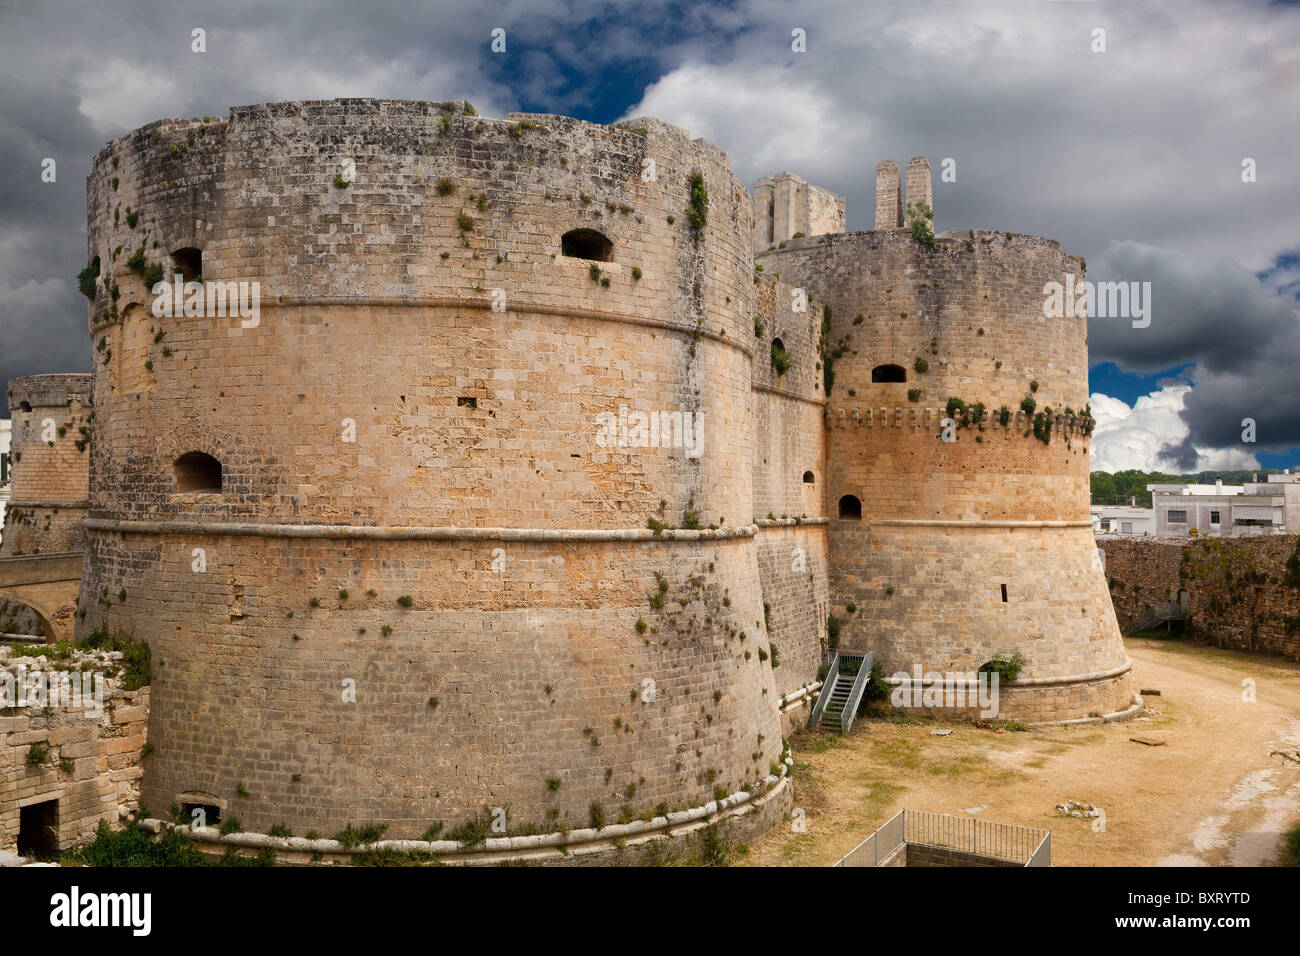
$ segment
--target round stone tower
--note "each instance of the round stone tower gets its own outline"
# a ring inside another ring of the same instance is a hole
[[[82,550],[85,541],[82,522],[86,515],[88,487],[91,376],[87,374],[41,374],[9,380],[7,393],[12,421],[10,460],[12,467],[10,498],[4,514],[4,527],[0,545],[0,558]]]
[[[1089,444],[1092,422],[1088,406],[1086,318],[1046,318],[1045,285],[1083,279],[1083,263],[1051,240],[993,232],[946,234],[928,243],[901,224],[897,166],[884,169],[875,231],[786,239],[781,246],[759,253],[761,263],[827,304],[827,492],[832,613],[842,621],[841,648],[875,652],[887,675],[944,674],[936,690],[966,688],[965,675],[998,658],[1021,654],[1026,662],[1017,681],[1002,687],[999,717],[1050,722],[1122,713],[1134,705],[1127,659],[1095,547],[1089,515]],[[928,166],[918,159],[908,165],[909,199],[929,201]]]
[[[782,748],[755,543],[749,400],[755,344],[750,202],[722,150],[650,118],[606,127],[543,114],[484,119],[465,104],[346,100],[232,108],[228,120],[157,121],[98,153],[88,183],[90,253],[102,263],[89,323],[95,345],[95,440],[83,629],[108,625],[152,644],[154,673],[143,803],[206,807],[261,832],[280,822],[299,832],[383,822],[393,838],[504,816],[510,832],[543,832],[651,817],[708,805],[728,793],[785,793],[774,774]]]

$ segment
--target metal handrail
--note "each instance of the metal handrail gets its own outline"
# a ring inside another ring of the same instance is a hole
[[[859,669],[849,698],[840,716],[842,733],[847,735],[854,719],[862,697],[869,682],[874,661],[874,653],[870,652],[860,658]]]
[[[903,809],[852,850],[834,866],[877,867],[903,844],[958,850],[984,857],[1022,864],[1027,867],[1051,867],[1051,831],[1042,829],[928,812]]]
[[[910,844],[938,847],[958,850],[982,856],[1028,864],[1044,845],[1050,861],[1050,830],[914,810],[906,810],[904,839]],[[1034,865],[1050,865],[1050,862],[1039,862]]]
[[[905,810],[900,810],[888,821],[832,866],[876,867],[905,842]],[[881,847],[881,839],[893,837],[889,844]]]
[[[826,678],[823,682],[817,701],[812,710],[809,721],[809,727],[816,727],[839,677],[838,670],[839,654],[837,650],[833,656]]]

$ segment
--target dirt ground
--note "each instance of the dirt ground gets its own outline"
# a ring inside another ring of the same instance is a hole
[[[749,865],[830,865],[903,807],[1051,829],[1054,866],[1187,865],[1269,865],[1280,858],[1282,834],[1300,820],[1300,764],[1269,751],[1300,751],[1300,666],[1284,660],[1223,650],[1191,642],[1129,638],[1125,643],[1133,662],[1134,689],[1158,689],[1162,695],[1143,697],[1150,716],[1130,722],[997,733],[964,723],[935,720],[859,718],[848,736],[804,732],[793,737],[795,807],[806,812],[806,834],[785,827],[754,842],[744,862]],[[1092,804],[1104,811],[1104,831],[1092,821],[1062,816],[1055,805],[1071,800]],[[1166,742],[1154,748],[1129,741],[1136,735]],[[1244,702],[1245,680],[1253,681],[1255,702]],[[949,728],[951,737],[933,735],[932,730]]]

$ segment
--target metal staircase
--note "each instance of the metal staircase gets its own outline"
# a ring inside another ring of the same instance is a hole
[[[1172,622],[1180,622],[1186,620],[1186,609],[1177,601],[1147,605],[1134,622],[1133,630],[1138,631],[1153,629],[1163,624],[1168,629]]]
[[[870,677],[875,654],[842,654],[835,652],[817,701],[810,716],[809,726],[847,734],[855,717]]]

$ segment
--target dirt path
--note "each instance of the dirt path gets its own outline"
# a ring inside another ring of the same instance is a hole
[[[795,806],[806,813],[806,834],[785,828],[752,844],[746,863],[757,865],[828,865],[839,858],[903,807],[1052,829],[1053,865],[1262,865],[1278,860],[1283,832],[1300,820],[1300,764],[1269,753],[1300,750],[1300,665],[1186,642],[1132,639],[1125,643],[1134,662],[1135,687],[1162,691],[1144,698],[1151,718],[1132,722],[995,734],[964,723],[859,719],[849,737],[802,733],[790,741],[795,755]],[[1054,807],[1070,799],[1093,804],[1104,811],[1104,829],[1087,820],[1064,817]],[[1150,747],[1129,741],[1134,735],[1164,740],[1165,746]],[[1243,680],[1253,681],[1256,703],[1243,702]],[[934,736],[932,730],[949,728],[951,737]]]

